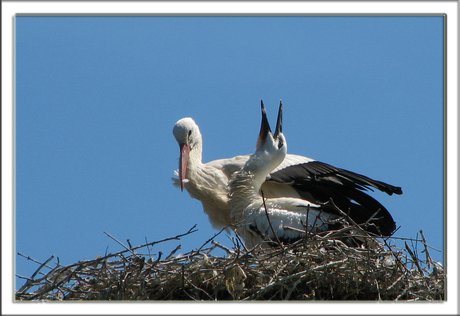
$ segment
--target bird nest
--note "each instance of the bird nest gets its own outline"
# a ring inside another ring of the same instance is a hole
[[[35,261],[40,266],[31,277],[19,277],[28,280],[15,294],[16,301],[93,300],[99,301],[116,300],[150,300],[157,301],[172,300],[176,301],[257,300],[354,300],[377,301],[445,301],[445,274],[442,266],[431,259],[425,239],[421,231],[421,239],[410,239],[411,248],[405,241],[405,250],[389,245],[387,240],[373,240],[373,247],[350,247],[330,236],[311,236],[291,244],[277,247],[246,249],[236,237],[232,250],[214,240],[215,236],[198,249],[185,254],[175,255],[180,246],[163,259],[161,251],[157,257],[150,254],[150,247],[157,244],[182,238],[196,231],[194,227],[184,234],[135,247],[128,246],[124,251],[65,266],[58,263],[54,267],[49,265],[54,256],[42,263],[25,256],[29,260]],[[421,244],[425,259],[418,258],[414,248]],[[218,248],[225,251],[225,256],[214,255]]]

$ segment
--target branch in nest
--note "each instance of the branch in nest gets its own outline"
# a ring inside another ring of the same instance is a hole
[[[266,206],[264,194],[262,190],[260,190],[263,202],[265,213],[266,217],[273,234],[274,235],[277,242],[279,246],[283,249],[284,249],[284,247],[282,243],[280,241],[271,223],[268,212],[267,206]]]

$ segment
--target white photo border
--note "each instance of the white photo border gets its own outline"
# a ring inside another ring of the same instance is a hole
[[[44,314],[48,315],[81,314],[108,314],[112,315],[129,314],[197,314],[201,315],[214,314],[262,314],[266,315],[281,314],[348,314],[352,315],[371,314],[459,314],[458,299],[458,229],[459,225],[458,212],[458,56],[458,1],[381,1],[323,1],[319,2],[307,1],[251,1],[247,2],[233,1],[135,1],[2,1],[2,314]],[[150,302],[92,303],[87,302],[65,303],[34,303],[14,302],[14,126],[14,21],[15,15],[31,15],[185,15],[224,15],[235,14],[300,15],[304,14],[365,15],[369,14],[390,15],[418,15],[445,14],[447,18],[447,111],[446,120],[447,132],[446,169],[447,223],[448,238],[446,256],[446,266],[448,270],[447,295],[447,302],[431,303],[393,303],[359,302],[355,303],[323,302],[299,303],[188,303],[177,302],[171,303]]]

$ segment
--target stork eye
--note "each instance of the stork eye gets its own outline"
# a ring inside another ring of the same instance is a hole
[[[189,139],[192,133],[192,130],[189,130],[188,135]]]
[[[280,149],[284,144],[283,140],[280,138],[278,144],[278,149]]]

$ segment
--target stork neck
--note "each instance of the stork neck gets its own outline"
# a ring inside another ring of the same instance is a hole
[[[256,192],[260,192],[259,191],[262,185],[265,181],[267,176],[274,168],[270,164],[265,161],[264,157],[260,157],[254,155],[247,161],[243,169],[245,170],[247,174],[251,175],[252,184]]]
[[[248,201],[255,201],[261,198],[259,191],[262,183],[255,174],[249,171],[243,170],[235,174],[230,185],[230,196],[233,198],[229,201],[235,205],[239,203],[245,204],[250,202]]]
[[[193,172],[202,165],[202,144],[198,143],[190,150],[188,162],[187,173],[192,172]]]
[[[266,175],[270,173],[268,171],[267,173],[260,174],[262,173],[254,174],[252,175],[253,187],[255,192],[259,192],[260,189],[262,185],[265,181],[266,179]]]

